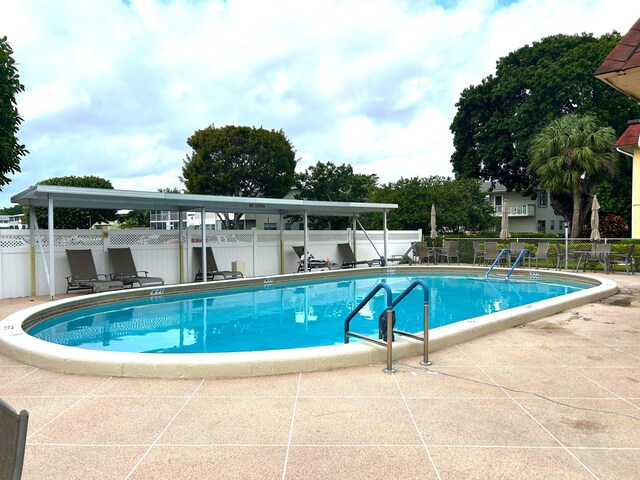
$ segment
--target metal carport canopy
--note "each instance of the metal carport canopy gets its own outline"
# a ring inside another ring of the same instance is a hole
[[[374,212],[382,213],[397,208],[397,204],[358,203],[352,202],[332,202],[284,199],[258,198],[184,194],[123,190],[41,185],[35,185],[13,196],[10,201],[21,205],[47,207],[51,198],[56,208],[115,209],[177,211],[198,211],[202,209],[212,212],[296,215],[305,212],[314,216],[350,216]]]
[[[205,221],[204,212],[269,214],[288,215],[302,215],[304,220],[304,251],[307,252],[308,238],[307,216],[357,216],[364,213],[378,212],[383,214],[384,242],[384,257],[387,257],[387,211],[398,208],[397,204],[384,204],[341,202],[328,202],[282,199],[214,196],[155,192],[42,185],[35,185],[13,196],[10,201],[24,206],[35,207],[48,207],[48,218],[54,218],[54,207],[64,208],[115,209],[173,211],[201,211],[203,225]],[[50,298],[55,299],[53,222],[49,221],[49,262],[48,273]],[[35,247],[32,242],[31,251],[32,273],[35,260]],[[33,223],[35,219],[31,217],[30,228],[33,240]],[[203,235],[202,246],[204,252],[206,245],[206,235]],[[206,271],[206,255],[203,255],[203,271]],[[307,259],[305,254],[303,270],[307,270]],[[35,278],[32,278],[32,295],[35,283]],[[202,275],[205,282],[208,275]],[[283,254],[281,246],[281,259]]]

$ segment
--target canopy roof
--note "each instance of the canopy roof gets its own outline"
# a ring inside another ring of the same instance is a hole
[[[305,212],[309,215],[334,216],[351,216],[374,212],[383,212],[398,208],[398,204],[386,204],[343,202],[332,202],[284,199],[213,196],[139,191],[39,185],[35,185],[13,196],[10,201],[25,206],[48,207],[50,195],[55,208],[125,209],[171,211],[198,211],[202,209],[213,212],[297,215]]]

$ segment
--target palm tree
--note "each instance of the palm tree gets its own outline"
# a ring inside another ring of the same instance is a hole
[[[613,128],[599,126],[595,117],[590,115],[569,114],[552,121],[532,138],[528,153],[530,158],[528,172],[534,171],[540,178],[540,185],[554,194],[568,193],[573,202],[571,229],[571,237],[576,238],[580,231],[582,200],[583,193],[587,194],[590,205],[595,189],[594,180],[601,180],[604,175],[614,174],[617,156],[613,148],[616,137]]]

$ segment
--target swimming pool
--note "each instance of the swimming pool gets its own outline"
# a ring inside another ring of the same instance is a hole
[[[582,290],[590,285],[573,281],[531,278],[506,282],[486,280],[480,275],[459,274],[452,275],[405,272],[396,274],[335,278],[276,285],[268,284],[217,291],[174,295],[158,295],[70,311],[38,323],[27,330],[29,334],[46,341],[63,345],[94,350],[147,353],[213,353],[274,350],[334,345],[344,342],[344,320],[365,296],[380,282],[390,286],[395,299],[414,280],[423,280],[430,291],[430,329]],[[423,292],[414,289],[396,308],[397,329],[416,333],[423,331]],[[385,309],[385,297],[381,292],[351,321],[351,330],[377,339],[378,317]]]
[[[0,353],[19,361],[39,368],[75,374],[118,376],[177,378],[197,378],[254,376],[338,368],[385,362],[386,349],[363,342],[303,348],[283,348],[275,350],[210,353],[141,353],[95,350],[55,344],[31,336],[25,331],[52,317],[87,308],[100,307],[141,299],[168,312],[173,299],[184,294],[210,294],[238,288],[272,293],[280,286],[296,288],[302,278],[312,284],[318,281],[333,280],[341,282],[357,277],[373,275],[393,282],[400,274],[440,273],[440,283],[452,282],[452,273],[481,277],[487,269],[470,267],[444,267],[409,266],[388,268],[379,267],[279,276],[194,284],[171,285],[160,288],[146,288],[80,296],[51,302],[14,313],[0,323]],[[504,288],[513,288],[518,284],[531,278],[535,284],[543,278],[552,282],[580,282],[588,288],[504,310],[480,315],[430,330],[429,350],[434,351],[493,332],[511,327],[612,295],[618,291],[617,285],[609,279],[574,273],[529,271],[524,269],[515,271],[509,283],[475,281],[476,296],[480,298],[504,284]],[[423,342],[398,336],[393,345],[393,359],[422,355]],[[295,310],[288,321],[296,324],[298,331],[314,329],[317,306]],[[187,332],[195,341],[185,342],[195,352],[203,344],[195,342],[210,332],[209,326],[201,334]],[[440,316],[437,303],[433,302],[430,308],[433,321]],[[485,310],[492,303],[505,301],[498,296],[490,302],[479,302]],[[469,298],[455,298],[447,303],[460,304]],[[248,310],[268,310],[268,307],[252,307]],[[112,332],[119,324],[115,322],[109,324]],[[398,308],[398,322],[403,314]],[[435,285],[432,295],[441,287]]]

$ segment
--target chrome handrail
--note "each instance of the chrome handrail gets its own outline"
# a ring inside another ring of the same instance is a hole
[[[420,363],[423,365],[429,365],[433,364],[428,360],[428,343],[429,339],[428,326],[428,314],[429,292],[428,287],[424,281],[420,280],[415,280],[393,301],[392,292],[389,286],[383,283],[377,284],[349,315],[345,321],[344,328],[344,344],[349,343],[349,337],[352,336],[387,348],[387,367],[384,371],[388,373],[392,373],[396,371],[392,367],[392,352],[393,334],[396,333],[423,341],[423,359]],[[395,319],[395,312],[393,308],[409,294],[417,286],[423,287],[424,329],[423,338],[414,334],[394,329]],[[379,333],[379,339],[384,338],[384,342],[353,332],[349,330],[350,322],[355,316],[382,288],[386,291],[386,306],[385,311],[380,314],[378,327]],[[383,326],[386,332],[386,337],[382,331]]]
[[[429,290],[427,284],[422,280],[414,280],[392,303],[392,308],[397,306],[413,289],[420,285],[423,289],[423,320],[424,330],[423,337],[420,337],[414,334],[400,330],[392,329],[392,334],[395,333],[405,336],[423,341],[423,359],[420,363],[423,365],[431,365],[432,363],[428,358],[428,350],[429,334],[428,330],[429,320],[428,322],[429,314]],[[379,338],[383,338],[383,331],[388,331],[388,325],[384,325],[384,314],[379,315]]]
[[[387,316],[387,322],[390,330],[393,324],[392,295],[391,287],[384,283],[378,283],[349,315],[345,321],[344,326],[344,344],[349,343],[349,336],[353,336],[374,343],[378,345],[387,347],[387,367],[384,372],[392,373],[396,370],[392,368],[392,332],[388,335],[387,342],[382,342],[363,335],[349,331],[350,322],[361,309],[383,288],[386,293],[386,306],[384,314]]]

